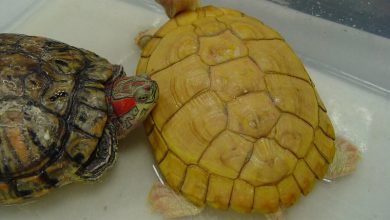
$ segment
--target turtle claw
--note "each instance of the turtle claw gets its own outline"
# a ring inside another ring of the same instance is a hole
[[[152,187],[149,196],[149,201],[151,204],[153,211],[162,214],[166,218],[175,218],[189,216],[193,216],[199,214],[203,209],[196,206],[187,201],[185,198],[179,195],[172,189],[168,186],[163,184],[160,182],[156,182]]]
[[[335,156],[333,160],[333,162],[329,167],[328,172],[324,178],[326,180],[333,180],[339,177],[345,176],[351,174],[356,168],[357,164],[359,161],[361,157],[361,153],[357,147],[356,146],[352,144],[344,138],[340,137],[337,137],[335,143],[336,147],[336,151]]]
[[[267,220],[285,220],[284,215],[282,209],[279,208],[279,210],[277,212],[269,214],[266,214],[265,216]]]

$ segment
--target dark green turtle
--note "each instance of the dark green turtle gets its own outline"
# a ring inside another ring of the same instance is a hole
[[[52,189],[72,182],[97,180],[116,161],[117,139],[123,137],[136,125],[143,121],[154,105],[158,97],[158,88],[155,82],[143,76],[126,76],[121,67],[110,63],[106,60],[89,51],[46,38],[14,34],[0,34],[0,204],[9,204],[22,202],[29,198],[35,198],[45,194]]]

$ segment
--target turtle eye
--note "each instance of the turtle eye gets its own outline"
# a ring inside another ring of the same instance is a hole
[[[143,103],[147,101],[148,97],[148,95],[146,91],[142,89],[137,89],[135,95],[137,102]]]
[[[144,102],[147,100],[147,96],[145,95],[140,95],[137,99],[137,101]]]

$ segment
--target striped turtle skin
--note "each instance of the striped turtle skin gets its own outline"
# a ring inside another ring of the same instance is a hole
[[[14,34],[0,34],[0,204],[9,204],[21,202],[29,198],[39,197],[54,188],[76,181],[90,181],[98,179],[104,172],[115,161],[117,141],[113,127],[109,121],[110,109],[106,101],[106,90],[105,85],[124,74],[106,60],[89,51],[73,47],[63,43],[42,37],[37,37]]]

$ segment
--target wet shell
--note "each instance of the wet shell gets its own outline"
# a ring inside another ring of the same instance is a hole
[[[284,40],[279,34],[259,21],[234,10],[211,7],[204,7],[192,12],[183,13],[168,21],[153,37],[143,49],[137,72],[146,73],[160,85],[160,100],[145,124],[146,129],[158,166],[166,181],[175,191],[179,192],[196,205],[201,206],[205,204],[221,209],[231,208],[240,212],[274,213],[281,207],[288,207],[294,204],[302,194],[307,195],[312,189],[316,179],[323,178],[335,154],[334,140],[335,136],[331,122],[310,78],[301,62]]]

